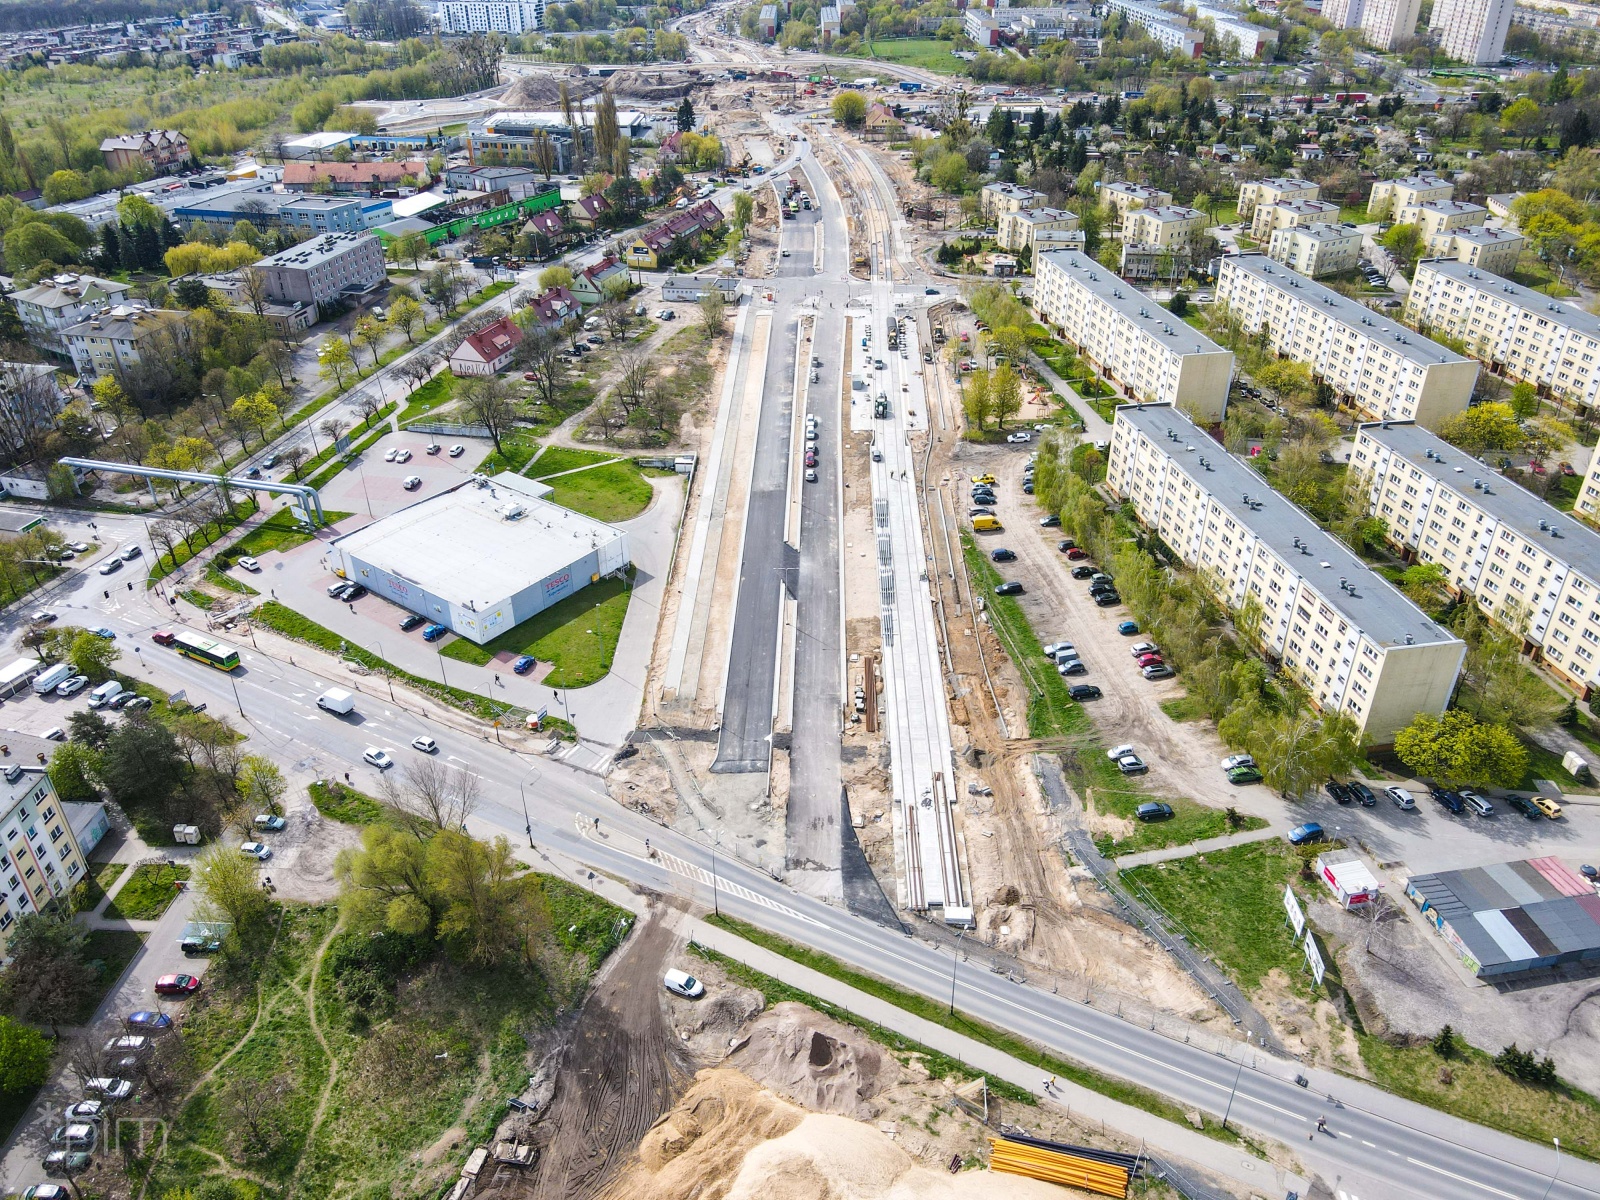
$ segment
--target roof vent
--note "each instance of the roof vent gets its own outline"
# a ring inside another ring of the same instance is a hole
[[[1538,522],[1538,527],[1540,531],[1547,531],[1550,527],[1548,521],[1544,519],[1540,519]]]
[[[1414,637],[1410,634],[1406,634],[1404,640],[1406,645],[1410,645],[1414,643]]]

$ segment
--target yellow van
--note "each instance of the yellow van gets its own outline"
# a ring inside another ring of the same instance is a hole
[[[973,527],[975,531],[1003,531],[1003,526],[997,517],[987,515],[980,515],[973,518]]]

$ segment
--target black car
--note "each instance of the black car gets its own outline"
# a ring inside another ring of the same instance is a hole
[[[1465,811],[1465,804],[1460,795],[1452,789],[1434,787],[1431,791],[1433,798],[1445,807],[1453,814],[1460,815]]]
[[[1058,550],[1065,552],[1075,548],[1077,545],[1074,539],[1070,538],[1066,538],[1058,543]]]
[[[974,489],[970,496],[974,504],[993,504],[997,499],[996,493],[991,490],[984,488]]]
[[[1323,786],[1329,797],[1341,805],[1350,804],[1354,798],[1349,789],[1343,784],[1330,778]]]
[[[358,583],[354,583],[344,590],[341,599],[347,602],[351,602],[359,599],[368,594],[368,590],[365,586]]]
[[[1072,568],[1070,573],[1072,578],[1079,580],[1090,578],[1094,573],[1094,567],[1086,565],[1080,565]]]
[[[1011,596],[1023,594],[1024,590],[1021,582],[1011,581],[997,585],[994,589],[995,595],[1007,596]]]
[[[1091,583],[1088,589],[1088,594],[1092,597],[1100,594],[1117,592],[1114,584],[1100,582],[1096,583]]]
[[[1528,797],[1513,793],[1507,796],[1507,801],[1509,805],[1521,813],[1529,820],[1538,820],[1542,818],[1541,812]]]
[[[993,516],[995,515],[992,509],[984,507],[975,507],[969,510],[968,517],[985,516]]]
[[[1160,802],[1147,802],[1137,806],[1135,813],[1137,819],[1142,822],[1147,822],[1170,819],[1175,815],[1173,809],[1170,805]]]
[[[1057,670],[1064,676],[1071,675],[1079,675],[1087,673],[1087,668],[1081,659],[1071,659]]]
[[[1353,798],[1364,806],[1371,807],[1376,805],[1376,796],[1370,787],[1362,781],[1353,780],[1344,785]]]
[[[1073,700],[1082,701],[1097,699],[1102,697],[1101,689],[1096,686],[1080,684],[1069,687],[1069,695]]]
[[[1010,562],[1015,561],[1017,557],[1016,553],[1008,549],[1002,548],[994,550],[991,554],[991,560],[995,562]]]
[[[1061,522],[1058,514],[1050,514],[1040,520],[1041,527],[1050,528],[1059,527]]]
[[[1121,603],[1121,599],[1119,594],[1113,591],[1111,592],[1104,592],[1094,595],[1093,598],[1097,606],[1104,607],[1114,606]]]
[[[400,630],[404,632],[408,632],[416,628],[425,622],[427,618],[419,614],[410,614],[401,621],[399,625]]]

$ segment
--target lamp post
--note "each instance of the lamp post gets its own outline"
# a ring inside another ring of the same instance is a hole
[[[391,701],[397,703],[392,684],[392,674],[388,667],[386,655],[383,652],[380,640],[375,639],[375,643],[380,661],[384,663],[383,674],[391,697]]]
[[[1226,1130],[1228,1126],[1228,1119],[1231,1112],[1231,1106],[1235,1097],[1244,1064],[1243,1058],[1241,1057],[1235,1079],[1231,1088],[1229,1098],[1221,1126]]]
[[[525,831],[528,837],[530,849],[535,849],[531,830],[531,821],[527,807],[525,791],[525,783],[531,779],[536,780],[541,774],[536,766],[523,779],[519,780],[519,789],[525,820]]]
[[[1559,1170],[1560,1142],[1559,1137],[1554,1137],[1553,1141],[1556,1153],[1556,1157],[1549,1183],[1547,1185],[1542,1200],[1547,1200],[1556,1180]]]
[[[954,1003],[956,994],[957,968],[959,961],[959,942],[968,930],[964,928],[958,932],[955,946],[953,950],[951,986],[951,993],[948,1011],[950,1015],[954,1016]]]

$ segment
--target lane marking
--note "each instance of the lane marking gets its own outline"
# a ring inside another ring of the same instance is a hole
[[[1507,1200],[1522,1200],[1514,1194],[1411,1157],[1407,1157],[1406,1161],[1413,1165],[1501,1197]]]

